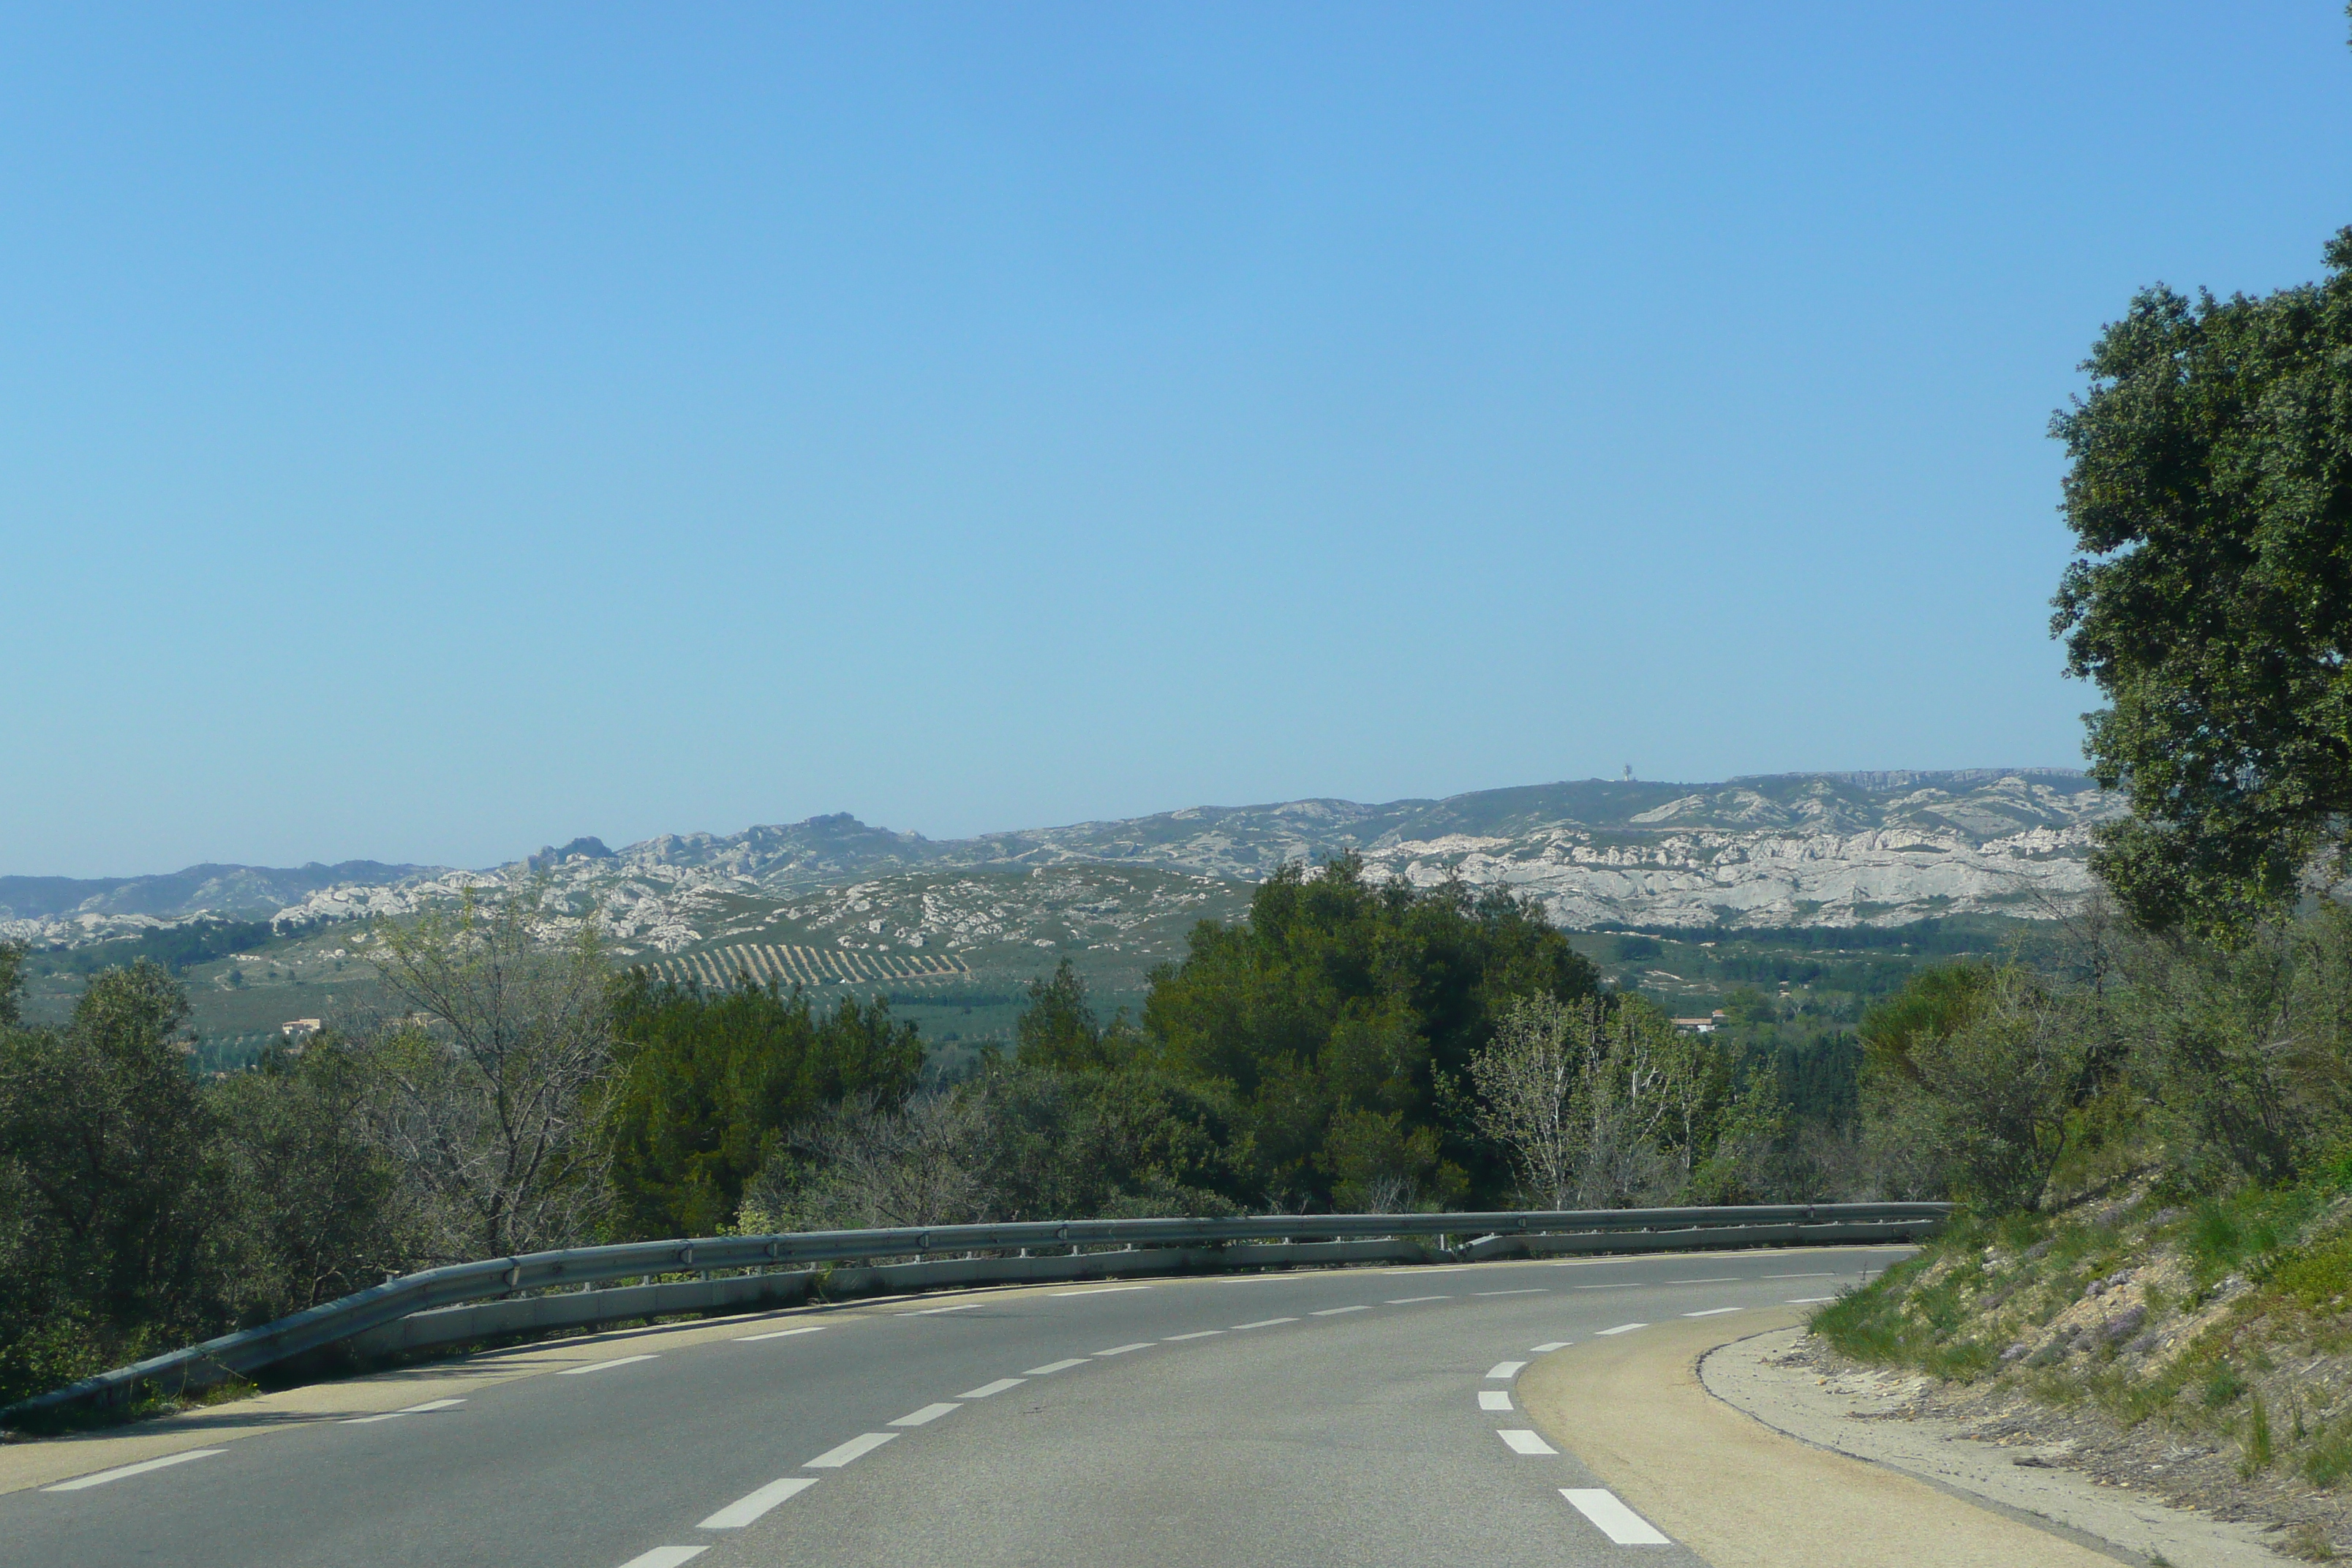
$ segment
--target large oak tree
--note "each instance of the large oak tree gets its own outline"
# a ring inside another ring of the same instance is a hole
[[[2150,926],[2224,931],[2294,897],[2303,872],[2323,855],[2341,875],[2352,834],[2352,227],[2327,245],[2326,279],[2258,298],[2187,298],[2159,286],[2136,297],[2126,318],[2106,327],[2085,364],[2093,386],[2053,424],[2071,457],[2063,510],[2084,553],[2066,570],[2053,629],[2065,639],[2071,672],[2095,681],[2110,705],[2088,717],[2091,770],[2104,786],[2126,790],[2135,816],[2103,830],[2093,864],[2135,917]]]

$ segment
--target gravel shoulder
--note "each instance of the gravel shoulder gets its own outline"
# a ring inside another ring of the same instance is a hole
[[[2217,1520],[2162,1500],[2165,1458],[2107,1451],[2116,1437],[2104,1423],[2083,1422],[2021,1399],[1989,1399],[1913,1373],[1859,1366],[1810,1338],[1800,1326],[1748,1336],[1709,1351],[1699,1363],[1698,1380],[1714,1398],[1799,1441],[1886,1468],[2023,1518],[2045,1521],[2126,1562],[2170,1563],[2175,1568],[2245,1568],[2280,1563],[2275,1533],[2253,1522]],[[2173,1456],[2176,1466],[2208,1457],[2201,1452]]]
[[[1521,1373],[1517,1391],[1530,1417],[1559,1446],[1573,1454],[1643,1517],[1718,1568],[1879,1568],[1893,1563],[1957,1568],[2106,1568],[2117,1561],[2140,1561],[2038,1517],[1998,1510],[1908,1473],[1792,1438],[1709,1394],[1698,1379],[1700,1359],[1724,1343],[1769,1327],[1801,1333],[1795,1310],[1769,1310],[1656,1323],[1549,1352]]]

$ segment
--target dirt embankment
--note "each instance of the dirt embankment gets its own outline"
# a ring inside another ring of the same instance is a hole
[[[2178,1206],[2140,1192],[2084,1214],[2019,1218],[1961,1231],[1819,1315],[1806,1351],[1822,1378],[1875,1377],[1886,1417],[1931,1416],[1959,1422],[1979,1440],[2021,1449],[2020,1464],[2061,1466],[2221,1518],[2273,1527],[2279,1550],[2319,1561],[2352,1552],[2352,1203],[2340,1193],[2299,1189]]]

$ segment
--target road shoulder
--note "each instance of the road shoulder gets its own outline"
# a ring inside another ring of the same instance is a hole
[[[1699,1363],[1700,1382],[1709,1394],[1783,1434],[2075,1529],[2147,1560],[2160,1559],[2179,1568],[2252,1568],[2279,1562],[2257,1524],[2219,1521],[2125,1488],[2105,1486],[2076,1471],[2037,1464],[2042,1455],[2029,1446],[2000,1446],[1973,1439],[1958,1422],[1907,1414],[1893,1419],[1898,1402],[1869,1390],[1819,1377],[1811,1368],[1780,1364],[1802,1340],[1801,1329],[1785,1329],[1744,1338],[1714,1350]]]
[[[1912,1476],[1791,1438],[1710,1395],[1699,1378],[1698,1361],[1716,1347],[1767,1330],[1797,1328],[1802,1314],[1784,1310],[1676,1321],[1556,1351],[1538,1359],[1518,1380],[1521,1401],[1538,1426],[1583,1462],[1639,1512],[1717,1568],[1780,1568],[1796,1562],[1812,1568],[1877,1568],[1895,1561],[1948,1568],[2105,1568],[2131,1557],[1958,1497]]]

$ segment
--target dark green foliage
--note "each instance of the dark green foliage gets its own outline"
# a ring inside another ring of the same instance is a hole
[[[394,1163],[363,1131],[375,1070],[363,1049],[329,1032],[312,1037],[299,1055],[273,1049],[255,1070],[225,1075],[210,1085],[206,1096],[216,1122],[237,1252],[230,1292],[240,1321],[263,1321],[348,1294],[410,1267],[414,1254]]]
[[[134,1356],[160,1338],[190,1337],[217,1324],[224,1315],[210,1217],[220,1203],[217,1172],[210,1153],[213,1121],[182,1061],[185,999],[160,966],[145,963],[94,979],[65,1030],[0,1028],[0,1243],[8,1265],[0,1281],[0,1400],[31,1391],[47,1378]]]
[[[97,974],[65,1029],[0,1024],[0,1405],[152,1352],[317,1304],[409,1266],[390,1166],[358,1125],[370,1070],[364,1058],[327,1037],[299,1058],[278,1052],[261,1070],[200,1085],[190,1073],[184,994],[158,964],[148,961]]]
[[[886,1002],[845,998],[831,1012],[817,1014],[804,993],[741,984],[719,991],[652,981],[640,969],[617,983],[613,1001],[617,1061],[602,1114],[612,1157],[618,1239],[712,1234],[734,1221],[746,1182],[775,1153],[786,1131],[850,1097],[867,1096],[893,1104],[912,1090],[920,1074],[923,1053],[913,1025],[894,1023]]]
[[[988,1214],[1009,1220],[1071,1215],[1143,1216],[1235,1213],[1231,1117],[1217,1095],[1147,1064],[1129,1062],[1108,1070],[1073,1072],[1032,1067],[1025,1059],[992,1067],[959,1091],[980,1097],[986,1110],[980,1157]]]
[[[104,1319],[178,1327],[205,1317],[201,1216],[215,1202],[206,1163],[213,1122],[183,1061],[185,1000],[162,968],[145,961],[131,968],[102,973],[85,993],[68,1029],[13,1031],[0,1052],[0,1145],[18,1165],[35,1228],[54,1239],[63,1286]]]
[[[1873,1133],[1894,1184],[1917,1195],[1950,1195],[1996,1214],[2038,1205],[2062,1163],[2086,1137],[2084,1107],[2100,1086],[2090,1072],[2097,1021],[2080,995],[2055,992],[2040,978],[2014,965],[1927,971],[1864,1021],[1866,1064],[1863,1089]]]
[[[62,972],[92,974],[108,968],[149,961],[177,975],[192,967],[265,946],[278,933],[270,921],[239,921],[212,919],[198,919],[159,930],[45,955],[49,966]]]
[[[1858,1038],[1852,1034],[1818,1032],[1790,1037],[1794,1032],[1775,1031],[1760,1049],[1753,1044],[1742,1074],[1757,1067],[1769,1071],[1779,1087],[1780,1100],[1791,1119],[1838,1131],[1849,1127],[1856,1115],[1861,1053]]]
[[[1454,884],[1421,893],[1400,883],[1372,886],[1356,858],[1341,858],[1311,878],[1294,864],[1258,888],[1246,923],[1199,926],[1183,963],[1155,972],[1143,1025],[1156,1058],[1179,1077],[1210,1087],[1234,1108],[1235,1171],[1255,1203],[1329,1206],[1344,1185],[1360,1195],[1378,1187],[1394,1202],[1454,1201],[1467,1191],[1499,1195],[1509,1180],[1496,1152],[1440,1107],[1511,998],[1537,994],[1573,999],[1595,990],[1595,973],[1532,904],[1498,890],[1477,896]]]
[[[1912,978],[1895,996],[1874,1008],[1864,1019],[1858,1037],[1866,1061],[1875,1070],[1909,1079],[1918,1077],[1917,1052],[1948,1038],[1979,1015],[1990,993],[1992,971],[1978,965],[1951,965],[1925,971]]]
[[[1107,1027],[1098,1021],[1087,1001],[1085,984],[1066,957],[1060,962],[1053,976],[1034,981],[1027,989],[1027,1004],[1016,1023],[1019,1058],[1024,1065],[1065,1072],[1102,1070],[1135,1057],[1141,1042],[1122,1016]]]
[[[2053,627],[2066,638],[2071,672],[2095,681],[2111,706],[2091,716],[2087,754],[2103,786],[2127,790],[2135,817],[2103,829],[2094,865],[2137,920],[2158,928],[2233,929],[2289,900],[2315,850],[2342,851],[2352,807],[2352,228],[2326,246],[2327,278],[2262,298],[2188,299],[2159,286],[2140,294],[2093,347],[2090,394],[2053,422],[2071,458],[2063,510],[2084,554],[2066,571]]]

